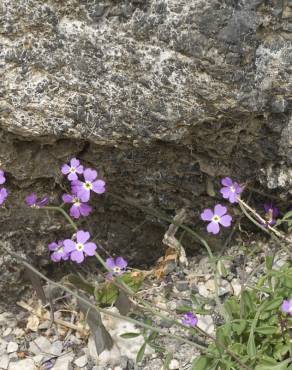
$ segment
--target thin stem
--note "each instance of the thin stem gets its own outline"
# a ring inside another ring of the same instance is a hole
[[[229,318],[224,308],[219,299],[218,293],[217,274],[217,267],[211,250],[207,242],[187,226],[178,224],[179,227],[190,233],[200,241],[206,248],[213,265],[215,276],[214,275],[215,295],[215,299],[219,309],[221,309],[223,317],[228,320]],[[210,335],[202,330],[196,327],[196,330],[213,340],[216,344],[220,346],[239,364],[244,368],[250,370],[246,365],[242,363],[236,355]],[[142,299],[140,299],[142,303],[149,311],[158,316],[182,327],[189,330],[193,329],[185,326],[177,321],[166,316],[155,310]],[[145,324],[143,324],[136,320],[128,318],[128,317],[111,313],[111,316],[124,319],[134,323],[138,323],[137,325],[143,326],[153,331],[167,335],[164,331]],[[55,210],[61,212],[76,232],[78,228],[74,222],[64,209],[59,207],[49,206],[43,208],[50,210]],[[31,266],[26,261],[22,259],[22,263],[29,267],[30,266],[32,270],[47,281],[57,286],[61,287],[66,291],[72,294],[74,292],[67,288],[65,289],[61,284],[55,283],[46,277]],[[126,289],[127,293],[135,297],[135,294],[118,276],[117,279],[121,286],[117,285],[118,287]],[[95,255],[98,260],[106,270],[111,271],[98,253],[96,251]],[[184,343],[188,343],[204,349],[206,351],[205,347],[185,339]],[[108,314],[106,310],[101,309],[91,304],[92,307],[101,312]],[[172,338],[180,340],[184,338],[171,334]],[[168,222],[175,224],[172,219],[167,218]],[[82,299],[86,303],[90,303],[86,299]],[[75,297],[79,298],[78,294],[74,293]]]
[[[190,234],[198,241],[204,246],[208,254],[213,268],[214,276],[214,281],[215,295],[214,295],[216,303],[221,314],[224,317],[225,321],[229,321],[229,316],[223,305],[221,303],[219,298],[218,275],[216,262],[210,247],[206,241],[190,228],[180,223],[175,223],[173,219],[155,210],[139,205],[132,201],[127,200],[117,195],[112,193],[107,193],[111,196],[123,202],[136,207],[145,212],[170,223],[184,230]]]
[[[206,348],[189,340],[179,336],[167,333],[161,329],[152,326],[139,321],[132,318],[115,313],[99,307],[94,305],[91,301],[79,295],[67,287],[48,278],[36,269],[31,265],[23,258],[16,254],[10,251],[4,247],[7,253],[14,257],[19,261],[26,267],[32,271],[37,275],[52,285],[60,288],[83,302],[98,312],[110,316],[114,317],[118,319],[125,320],[132,323],[149,330],[157,332],[161,334],[172,338],[181,341],[179,342],[187,343],[194,347],[198,348],[206,353]]]
[[[56,206],[46,206],[38,209],[52,210],[57,211],[63,214],[63,215],[67,220],[75,231],[78,231],[78,227],[77,226],[71,218],[63,208]]]

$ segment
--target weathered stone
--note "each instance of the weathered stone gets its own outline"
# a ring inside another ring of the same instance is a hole
[[[6,172],[10,194],[6,208],[1,209],[1,238],[9,241],[7,247],[17,252],[24,251],[40,265],[45,265],[47,258],[46,244],[55,238],[70,236],[71,231],[60,215],[48,215],[25,208],[23,202],[25,195],[34,190],[41,194],[48,193],[53,203],[60,202],[61,185],[60,165],[70,157],[77,156],[89,166],[98,168],[112,193],[135,198],[143,205],[158,208],[171,214],[181,207],[196,209],[208,200],[207,182],[217,190],[219,176],[231,175],[241,181],[260,181],[263,186],[288,194],[292,187],[291,82],[292,41],[288,38],[290,8],[277,1],[275,6],[260,0],[225,1],[217,0],[158,0],[136,1],[93,0],[47,1],[39,0],[23,1],[11,0],[3,3],[1,11],[0,63],[2,71],[0,102],[0,165]],[[114,199],[109,194],[94,201],[96,211],[91,218],[92,226],[109,251],[121,251],[136,263],[154,261],[162,252],[157,247],[166,225]],[[6,282],[16,285],[9,290],[16,300],[24,287],[17,281],[23,276],[18,268],[8,272],[9,257],[0,255],[1,305],[6,301]]]

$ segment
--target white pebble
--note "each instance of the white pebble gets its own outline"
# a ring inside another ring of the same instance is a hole
[[[18,349],[18,344],[15,342],[9,342],[7,346],[7,351],[8,355],[10,353],[16,352]]]

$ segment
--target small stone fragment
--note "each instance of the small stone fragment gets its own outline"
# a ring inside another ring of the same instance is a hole
[[[54,365],[51,369],[54,370],[72,370],[72,366],[71,364],[74,358],[74,354],[72,352],[62,356],[61,356],[57,359],[55,364]]]
[[[16,352],[18,349],[18,344],[15,342],[9,342],[7,346],[7,351],[8,355],[10,353]]]
[[[189,289],[189,282],[185,280],[180,280],[176,282],[176,288],[180,291],[185,291]]]
[[[63,348],[63,343],[59,340],[57,341],[56,341],[51,344],[50,353],[56,356],[60,356],[62,352]]]
[[[36,355],[43,353],[48,354],[52,353],[51,352],[51,344],[49,340],[43,336],[37,337],[34,341],[30,342],[29,349],[29,351]]]
[[[169,364],[169,370],[175,370],[180,369],[180,365],[178,360],[174,359],[172,359]]]
[[[75,365],[81,368],[85,366],[86,366],[87,362],[88,362],[87,355],[84,355],[78,358],[74,361]]]
[[[6,354],[2,354],[4,355],[0,356],[0,369],[6,370],[7,368],[8,370],[9,360],[9,356]]]
[[[35,365],[33,360],[31,359],[25,359],[15,362],[11,362],[9,366],[9,370],[37,370],[37,368]]]

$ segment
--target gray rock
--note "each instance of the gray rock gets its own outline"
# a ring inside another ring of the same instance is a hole
[[[189,289],[189,282],[185,280],[180,280],[176,282],[176,288],[180,291],[185,291]]]
[[[7,350],[6,348],[8,354],[11,353],[16,352],[18,349],[18,344],[15,342],[9,342],[7,346]]]
[[[51,350],[52,346],[50,341],[45,337],[43,336],[39,336],[41,337],[37,337],[34,341],[30,342],[29,347],[29,351],[36,355],[43,354],[52,354]]]
[[[233,1],[210,0],[128,1],[77,1],[62,2],[43,0],[20,1],[9,0],[1,8],[1,33],[5,41],[1,47],[0,62],[5,80],[1,85],[0,110],[0,164],[8,175],[9,207],[1,209],[1,240],[18,253],[26,251],[35,257],[35,265],[46,262],[45,247],[52,238],[69,233],[64,222],[56,216],[29,210],[22,203],[28,192],[49,193],[52,202],[59,202],[61,189],[60,165],[73,156],[78,156],[89,166],[98,168],[113,193],[137,198],[141,204],[169,212],[184,207],[199,209],[204,208],[207,178],[217,187],[219,178],[229,175],[240,181],[257,180],[265,187],[288,193],[292,187],[291,158],[292,143],[287,128],[291,123],[291,94],[290,69],[292,58],[292,43],[284,29],[288,7],[275,6],[268,16],[260,0],[244,1],[236,8]],[[144,214],[115,200],[110,195],[93,200],[98,207],[91,218],[92,226],[98,224],[97,237],[105,243],[110,235],[109,252],[118,251],[132,260],[148,263],[160,258],[161,250],[152,246],[158,246],[166,226],[155,217],[145,218]],[[17,298],[21,293],[18,278],[23,273],[18,266],[13,272],[7,269],[12,259],[6,255],[0,258],[0,303],[9,305],[8,296]],[[23,234],[31,241],[24,248]],[[196,246],[192,240],[188,248]]]
[[[11,362],[9,365],[9,370],[37,370],[37,368],[35,365],[33,360],[31,359],[25,359],[15,362]]]
[[[8,369],[9,361],[9,356],[6,354],[2,354],[0,357],[0,369],[3,369],[4,370]]]
[[[60,356],[56,361],[54,365],[51,370],[71,370],[73,369],[72,364],[72,362],[74,358],[74,354],[72,353],[67,353],[67,354]]]
[[[56,356],[60,356],[62,352],[63,348],[63,344],[62,341],[59,340],[54,342],[51,345],[50,349],[50,353]]]
[[[87,355],[84,355],[74,360],[74,364],[79,367],[81,368],[86,366],[86,365],[88,361]]]

